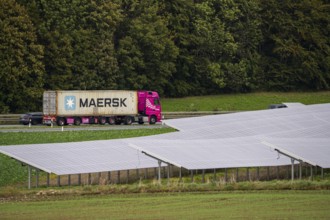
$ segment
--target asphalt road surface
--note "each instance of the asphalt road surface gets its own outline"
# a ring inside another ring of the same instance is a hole
[[[91,130],[116,130],[137,129],[149,129],[162,128],[166,127],[166,126],[160,123],[156,123],[158,124],[151,125],[147,124],[141,125],[137,124],[127,125],[107,125],[109,124],[103,125],[81,125],[79,126],[69,125],[61,127],[62,126],[52,126],[54,127],[43,125],[30,125],[32,126],[26,125],[0,125],[0,132],[45,132],[58,131],[62,131],[62,129],[66,131],[70,131]]]

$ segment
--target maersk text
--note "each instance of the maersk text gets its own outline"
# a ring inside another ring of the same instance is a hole
[[[127,98],[99,98],[95,99],[93,98],[89,99],[87,98],[83,101],[84,100],[80,98],[80,107],[127,107],[125,103],[126,99]]]

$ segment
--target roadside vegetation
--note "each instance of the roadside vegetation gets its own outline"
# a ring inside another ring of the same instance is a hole
[[[330,91],[325,91],[321,92],[286,92],[288,93],[280,92],[263,92],[243,94],[225,94],[221,95],[205,96],[199,97],[199,96],[180,98],[171,98],[169,99],[165,98],[161,100],[162,102],[163,111],[167,112],[186,111],[237,111],[258,110],[267,109],[270,104],[279,104],[285,102],[299,102],[307,105],[311,104],[326,103],[330,103]]]

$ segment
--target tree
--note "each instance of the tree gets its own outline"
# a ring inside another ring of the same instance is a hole
[[[104,1],[84,0],[65,0],[61,1],[55,0],[34,0],[32,1],[20,0],[29,7],[31,15],[33,15],[34,22],[38,28],[38,34],[40,41],[45,47],[45,58],[44,60],[47,73],[45,77],[45,89],[59,90],[80,89],[117,89],[116,81],[118,77],[118,69],[114,46],[114,33],[118,23],[121,19],[121,15],[119,9],[118,4],[113,1],[108,0]]]
[[[330,84],[329,61],[330,48],[329,45],[329,32],[328,34],[330,20],[329,11],[329,5],[320,0],[307,0],[303,1],[285,1],[280,4],[276,1],[267,1],[262,4],[263,28],[265,39],[262,46],[262,53],[265,65],[265,73],[264,77],[267,82],[266,88],[271,89],[283,90],[328,89]]]
[[[175,63],[178,53],[178,49],[174,44],[167,26],[167,19],[157,14],[162,6],[154,2],[141,2],[138,4],[134,1],[127,5],[126,6],[127,10],[122,13],[126,14],[126,19],[123,21],[125,28],[121,30],[123,33],[118,33],[118,36],[122,36],[118,42],[117,54],[119,63],[119,68],[121,79],[120,84],[122,89],[138,89],[157,90],[162,96],[164,93],[164,89],[168,84],[168,80],[175,71]]]
[[[43,47],[37,43],[36,31],[25,8],[18,4],[13,0],[0,0],[0,85],[0,113],[31,111],[41,110],[43,81],[44,71],[44,66],[42,62],[43,56]]]

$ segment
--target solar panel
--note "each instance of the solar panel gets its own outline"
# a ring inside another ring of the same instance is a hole
[[[193,140],[134,140],[126,141],[129,145],[163,161],[171,164],[191,170],[196,169],[234,168],[239,167],[275,166],[286,165],[291,163],[289,158],[279,158],[277,152],[268,147],[265,147],[259,140],[251,138],[229,138],[227,139]]]
[[[48,173],[54,173],[58,175],[88,173],[124,170],[144,168],[158,167],[158,162],[155,160],[127,146],[124,142],[117,140],[110,141],[98,141],[76,142],[69,143],[47,144],[24,145],[10,146],[0,146],[0,152]]]
[[[308,131],[313,132],[314,128],[318,130],[324,129],[321,136],[324,137],[330,137],[330,129],[325,129],[330,127],[330,104],[325,104],[294,108],[285,108],[277,109],[235,113],[222,115],[215,115],[191,118],[175,119],[165,121],[165,124],[184,132],[184,139],[195,139],[218,138],[257,136],[266,136],[270,137],[275,136],[277,137],[288,132],[292,135],[297,135],[296,138],[304,137]],[[302,134],[299,133],[303,130]]]
[[[330,138],[298,138],[300,139],[292,138],[265,138],[262,143],[275,149],[281,152],[291,156],[296,159],[303,160],[301,161],[306,162],[315,166],[319,166],[325,168],[330,168]]]

